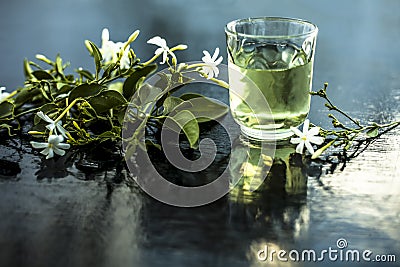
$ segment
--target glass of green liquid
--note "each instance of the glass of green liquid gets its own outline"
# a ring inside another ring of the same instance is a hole
[[[267,17],[234,20],[226,25],[225,30],[227,41],[231,112],[236,122],[240,125],[242,133],[251,138],[259,140],[276,140],[289,138],[293,133],[289,127],[299,127],[309,114],[311,97],[309,93],[312,85],[313,64],[316,40],[318,30],[317,26],[304,20],[288,18]]]

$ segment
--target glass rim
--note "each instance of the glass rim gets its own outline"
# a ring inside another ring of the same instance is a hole
[[[252,38],[275,39],[287,39],[305,36],[319,33],[317,25],[308,21],[303,19],[284,17],[248,17],[250,18],[245,18],[233,20],[226,24],[225,29],[225,33],[233,35],[243,37]],[[311,30],[304,33],[291,35],[261,35],[247,34],[238,32],[231,29],[230,28],[240,22],[250,22],[253,21],[278,21],[295,22],[301,24],[312,26]]]

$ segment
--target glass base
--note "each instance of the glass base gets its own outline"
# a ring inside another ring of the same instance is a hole
[[[259,140],[280,140],[287,139],[293,135],[294,135],[293,131],[289,130],[291,129],[285,130],[258,130],[254,129],[244,126],[241,125],[240,128],[241,128],[241,132],[246,136],[252,139]]]

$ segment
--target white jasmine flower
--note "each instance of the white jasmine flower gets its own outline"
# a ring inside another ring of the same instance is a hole
[[[57,123],[41,111],[37,113],[37,117],[38,116],[42,119],[48,123],[49,123],[46,127],[48,130],[57,132],[57,131],[63,136],[66,138],[67,138],[66,132],[67,132],[62,126],[62,121],[58,121]]]
[[[209,52],[204,50],[203,52],[204,56],[202,57],[202,61],[207,65],[202,67],[202,71],[206,74],[208,79],[210,79],[214,77],[218,77],[219,73],[219,70],[217,66],[222,62],[223,58],[221,55],[218,59],[219,53],[219,48],[217,47],[214,52],[212,58]]]
[[[120,60],[120,68],[123,69],[128,69],[130,66],[130,61],[129,57],[130,45],[128,45],[125,49]],[[126,43],[119,42],[115,44],[118,51],[116,52],[121,52],[121,48],[122,50],[125,44]]]
[[[102,32],[102,46],[100,49],[100,51],[102,55],[104,61],[107,62],[115,63],[118,59],[118,55],[121,51],[125,45],[125,43],[121,42],[114,43],[114,42],[109,39],[109,32],[107,28],[104,28]],[[126,69],[130,67],[130,61],[129,57],[130,45],[128,45],[123,52],[122,56],[120,60],[120,68],[122,69]]]
[[[116,54],[118,51],[114,42],[109,40],[109,32],[107,28],[104,28],[102,31],[102,46],[100,49],[101,55],[102,53],[103,58],[106,62],[115,60],[117,55]]]
[[[290,142],[294,144],[298,144],[296,148],[296,152],[302,154],[305,145],[307,149],[311,154],[314,154],[314,150],[311,144],[311,143],[319,145],[323,143],[324,139],[325,138],[317,136],[315,136],[319,134],[320,127],[314,127],[310,129],[309,128],[309,121],[310,120],[306,119],[303,126],[303,132],[302,132],[298,129],[294,127],[291,127],[291,129],[298,137],[291,138]]]
[[[155,50],[155,55],[158,55],[163,54],[163,58],[161,64],[164,64],[166,61],[169,53],[173,58],[177,59],[175,55],[170,49],[167,45],[166,40],[158,36],[155,36],[147,41],[148,44],[153,44],[159,46],[159,48]]]
[[[10,94],[6,92],[2,92],[7,89],[4,87],[0,87],[0,103],[10,95]]]
[[[63,149],[69,149],[71,145],[64,143],[62,143],[64,139],[62,135],[50,135],[48,139],[48,142],[38,142],[32,141],[30,142],[32,146],[32,147],[37,149],[44,148],[40,153],[44,155],[47,155],[46,158],[47,159],[53,158],[54,154],[54,153],[59,155],[62,156],[66,153]]]

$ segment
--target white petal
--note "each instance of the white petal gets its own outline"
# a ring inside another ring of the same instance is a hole
[[[324,142],[324,138],[322,137],[316,136],[312,136],[308,138],[309,142],[319,145],[320,145]]]
[[[10,95],[10,93],[4,92],[4,93],[1,91],[5,90],[5,87],[1,87],[0,90],[0,102],[1,102],[5,99]]]
[[[50,151],[51,148],[48,147],[46,148],[40,152],[40,153],[44,155],[48,155]]]
[[[152,38],[147,41],[148,44],[153,44],[164,48],[167,47],[165,39],[162,38],[158,36],[156,36]]]
[[[159,55],[165,52],[165,49],[161,48],[159,48],[155,50],[155,55]]]
[[[219,73],[219,71],[218,67],[213,67],[214,76],[217,77],[218,77]]]
[[[105,27],[102,31],[102,40],[103,44],[109,40],[109,30],[106,28]]]
[[[219,49],[218,47],[215,49],[212,59],[214,63],[215,61],[218,57],[219,53]]]
[[[315,152],[311,144],[309,143],[311,142],[305,141],[305,145],[308,151],[312,154],[316,153]]]
[[[208,66],[204,66],[203,65],[202,70],[207,77],[207,79],[211,79],[212,78],[214,73],[213,72],[212,68]]]
[[[203,50],[203,54],[206,55],[202,58],[204,62],[212,62],[212,60],[211,56],[209,52],[205,50]]]
[[[48,143],[51,144],[56,145],[62,142],[64,139],[62,135],[50,135],[48,139]]]
[[[65,154],[65,151],[60,149],[56,147],[53,147],[54,152],[59,155],[62,156]]]
[[[128,69],[130,66],[130,62],[129,58],[124,55],[121,59],[120,62],[120,69]]]
[[[48,154],[46,158],[47,159],[53,158],[54,156],[54,152],[52,148],[49,148]]]
[[[48,143],[40,142],[31,141],[30,144],[31,142],[32,147],[37,149],[41,148],[45,148],[48,147]]]
[[[46,125],[46,128],[51,131],[53,131],[55,128],[55,124],[53,123],[49,123],[51,124]]]
[[[304,136],[304,135],[299,129],[294,127],[290,127],[291,131],[293,131],[296,135],[300,137]]]
[[[167,58],[167,54],[168,54],[166,50],[164,50],[163,55],[163,59],[161,63],[162,64],[164,64],[166,62]]]
[[[309,125],[309,119],[307,119],[304,121],[303,128],[303,134],[307,134],[308,133]]]
[[[308,136],[314,136],[319,134],[320,128],[321,127],[315,127],[311,128],[308,132]]]
[[[56,124],[56,128],[59,133],[64,137],[67,138],[67,134],[66,136],[67,131],[62,127],[62,122],[60,121]]]
[[[45,114],[41,111],[39,112],[37,112],[37,116],[38,116],[45,121],[49,123],[53,123],[55,122],[51,119]]]
[[[216,66],[220,64],[223,60],[223,58],[221,55],[220,58],[219,58],[214,62]]]
[[[302,139],[301,142],[297,145],[296,150],[297,153],[302,154],[303,152],[304,146],[304,142],[305,143]]]
[[[207,64],[210,64],[211,63],[210,59],[206,56],[203,56],[202,59],[203,62]]]
[[[299,144],[301,142],[301,138],[298,138],[294,137],[290,139],[290,143],[295,144]]]
[[[176,56],[175,55],[172,51],[168,50],[166,50],[168,55],[169,53],[171,56],[171,57],[175,58],[176,61]]]
[[[70,148],[70,144],[63,143],[59,143],[58,145],[57,143],[57,147],[61,149],[69,149]]]

